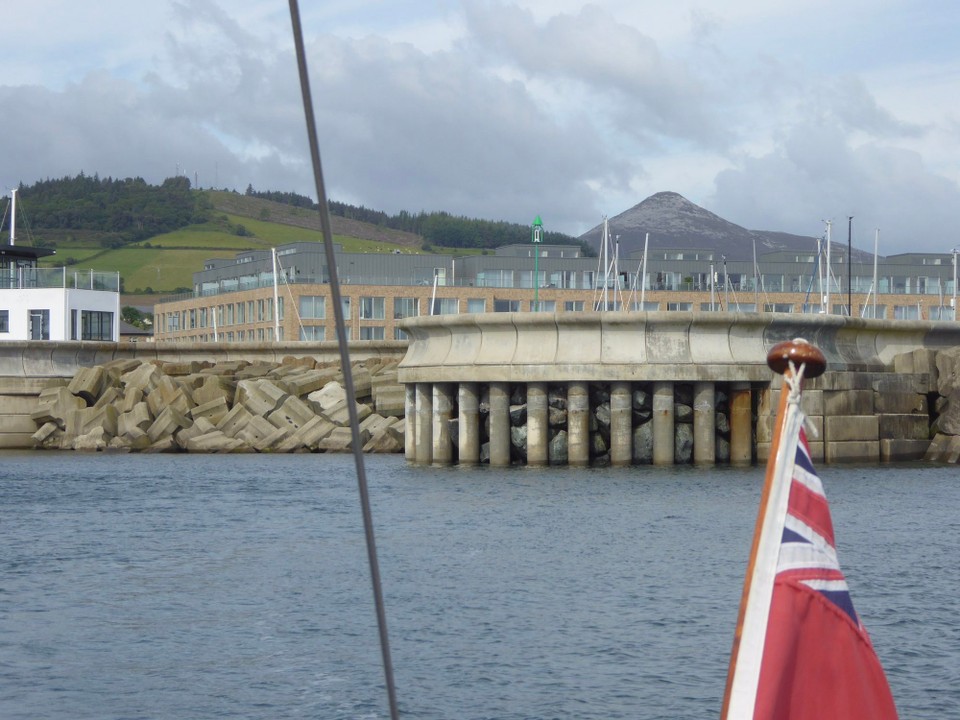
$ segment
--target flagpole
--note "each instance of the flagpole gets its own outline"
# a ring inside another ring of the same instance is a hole
[[[785,380],[781,388],[774,430],[753,538],[736,625],[721,714],[721,720],[727,720],[733,682],[735,677],[746,612],[754,574],[761,534],[774,484],[776,463],[785,416],[789,391],[786,385],[786,378],[792,374],[791,365],[796,368],[805,365],[804,376],[808,378],[819,377],[827,367],[825,358],[820,349],[801,339],[778,343],[768,352],[767,365],[775,372],[784,376]]]

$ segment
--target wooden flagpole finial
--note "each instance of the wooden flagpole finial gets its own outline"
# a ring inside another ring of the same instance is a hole
[[[775,373],[784,374],[789,370],[789,364],[791,360],[797,368],[802,364],[806,364],[805,377],[811,379],[822,375],[826,368],[826,360],[819,348],[802,339],[796,339],[779,343],[770,350],[767,357],[767,364]]]

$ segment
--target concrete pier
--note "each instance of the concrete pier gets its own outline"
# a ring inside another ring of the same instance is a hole
[[[490,465],[502,467],[511,465],[511,456],[509,399],[510,397],[509,384],[504,382],[492,382],[489,386],[489,437]]]
[[[409,461],[416,461],[416,436],[415,432],[416,416],[416,384],[409,384],[405,386],[405,415],[407,426],[404,439],[405,443],[405,458]]]
[[[479,395],[476,383],[465,382],[459,384],[458,393],[458,463],[462,465],[474,465],[479,463],[480,455]]]
[[[665,381],[658,381],[653,384],[653,465],[670,465],[674,464],[675,450],[674,435],[675,431],[674,400],[674,383]]]
[[[433,423],[432,434],[433,446],[432,463],[436,465],[447,465],[451,463],[453,458],[453,447],[450,432],[450,422],[452,415],[453,403],[452,392],[449,384],[445,383],[435,384],[433,390]]]
[[[714,465],[716,458],[716,415],[715,388],[713,382],[696,382],[694,386],[693,410],[694,442],[694,463],[698,465]]]
[[[631,383],[623,381],[618,381],[611,384],[610,395],[610,461],[613,466],[623,466],[630,465],[632,461],[632,439],[633,435],[632,420],[632,398]]]
[[[730,464],[740,466],[752,464],[752,398],[750,384],[745,382],[732,383],[730,391]]]
[[[584,466],[589,464],[589,428],[590,424],[589,407],[589,395],[587,383],[583,382],[572,382],[568,385],[567,402],[568,426],[568,464],[572,466]]]
[[[542,466],[548,464],[548,450],[549,436],[547,384],[542,382],[536,382],[527,384],[527,464],[531,466]]]
[[[428,383],[416,383],[416,392],[415,429],[415,455],[417,464],[432,464],[433,441],[432,437],[433,423],[433,413],[432,408],[433,398],[432,385]]]
[[[835,460],[878,454],[889,460],[900,446],[885,436],[895,421],[870,421],[871,380],[894,372],[893,359],[921,350],[960,345],[960,324],[872,320],[839,317],[765,313],[591,312],[583,313],[499,313],[434,316],[403,321],[412,343],[399,367],[398,380],[408,385],[456,382],[462,387],[459,398],[460,462],[476,463],[473,442],[489,443],[490,464],[505,465],[526,454],[527,465],[566,461],[570,465],[652,463],[658,465],[690,462],[705,466],[720,462],[742,465],[764,460],[769,447],[768,399],[772,374],[765,362],[768,350],[782,340],[805,336],[818,345],[827,358],[828,372],[809,392],[812,423],[826,429],[826,441],[811,441],[811,451]],[[471,395],[489,393],[489,417],[481,404],[478,432],[469,429],[474,415]],[[514,410],[511,429],[510,391],[527,406]],[[857,435],[848,437],[851,425],[838,418],[855,414]],[[475,387],[464,396],[467,383]]]

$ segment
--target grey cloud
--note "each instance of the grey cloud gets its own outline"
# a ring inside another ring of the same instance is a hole
[[[825,218],[840,222],[854,215],[854,245],[868,249],[872,247],[875,227],[881,230],[882,254],[916,251],[935,252],[948,250],[956,242],[952,239],[959,220],[960,192],[955,183],[929,172],[918,154],[877,142],[868,143],[852,149],[849,137],[839,126],[813,123],[796,127],[781,150],[761,157],[747,159],[738,168],[720,173],[716,179],[716,193],[710,204],[712,210],[742,225],[747,218],[753,229],[772,229],[819,236]]]
[[[558,14],[539,26],[531,14],[515,5],[473,2],[466,5],[467,26],[480,52],[492,61],[513,64],[529,77],[537,77],[561,84],[572,82],[582,86],[596,98],[604,98],[603,104],[590,108],[590,112],[611,114],[621,132],[648,143],[655,143],[658,135],[681,139],[695,144],[716,145],[727,138],[724,124],[709,121],[706,106],[707,89],[681,61],[665,57],[654,40],[637,29],[620,23],[597,6],[587,6],[576,15]]]

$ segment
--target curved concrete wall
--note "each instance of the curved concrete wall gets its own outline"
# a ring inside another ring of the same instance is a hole
[[[309,356],[321,361],[340,360],[337,342],[232,343],[228,344],[168,342],[157,343],[129,342],[0,342],[0,377],[48,378],[71,378],[79,367],[90,367],[117,359],[131,358],[172,362],[245,360],[250,361],[280,362],[283,358]],[[406,341],[355,341],[350,343],[351,359],[359,361],[374,358],[386,358],[399,359],[406,352]]]
[[[960,323],[946,322],[873,320],[815,315],[684,312],[608,312],[604,313],[509,313],[448,315],[409,319],[402,324],[412,340],[398,371],[401,383],[465,381],[496,382],[655,380],[692,381],[770,381],[765,355],[771,347],[782,340],[803,337],[825,353],[830,371],[879,371],[890,366],[895,355],[921,348],[960,346]]]

